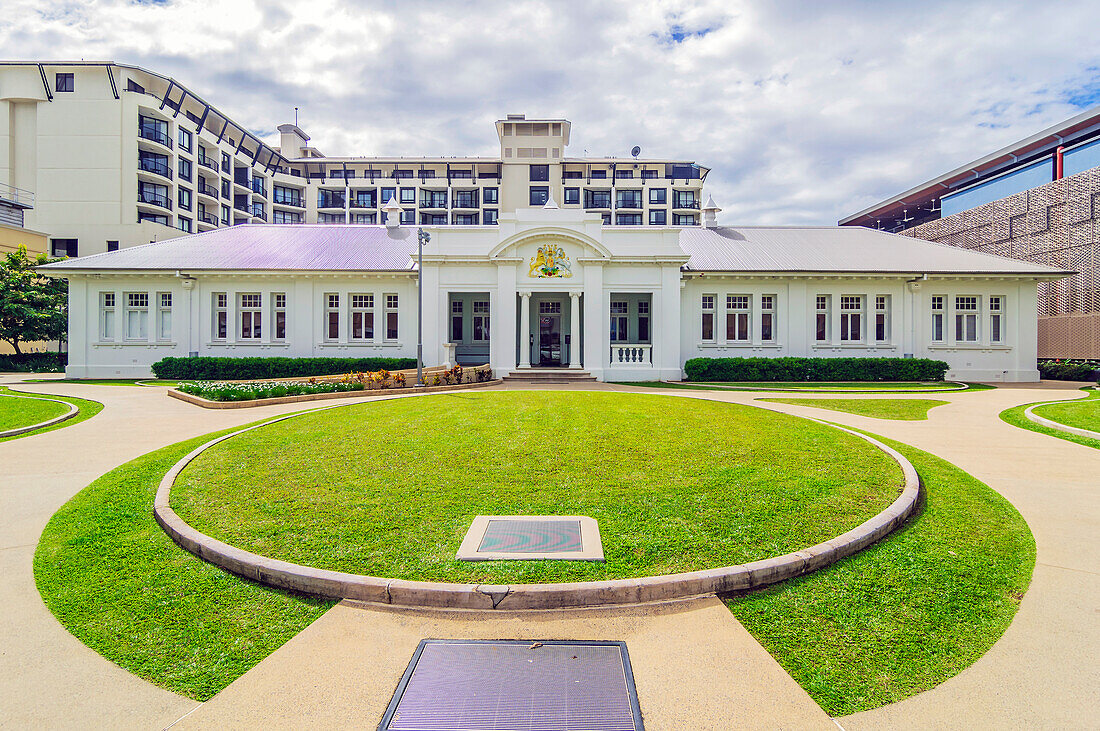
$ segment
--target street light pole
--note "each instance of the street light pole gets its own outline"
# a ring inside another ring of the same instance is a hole
[[[417,375],[416,386],[421,388],[425,385],[423,379],[423,353],[422,349],[423,321],[423,271],[422,260],[423,246],[430,241],[430,234],[419,227],[417,230],[418,250],[417,262],[418,266],[418,319],[417,342]]]

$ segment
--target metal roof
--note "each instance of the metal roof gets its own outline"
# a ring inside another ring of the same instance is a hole
[[[1100,105],[1073,117],[905,191],[839,220],[840,225],[861,225],[874,223],[875,218],[885,218],[898,212],[907,207],[912,208],[927,203],[964,183],[975,180],[980,176],[1003,171],[1015,165],[1019,160],[1051,151],[1066,140],[1083,133],[1088,133],[1100,126]]]
[[[690,258],[685,268],[689,271],[754,272],[889,273],[996,274],[1032,274],[1044,277],[1058,277],[1068,273],[1050,267],[860,227],[726,227],[710,228],[692,227],[681,230],[679,244]]]
[[[58,262],[41,267],[48,271],[141,270],[255,270],[394,271],[415,269],[410,255],[416,248],[415,231],[403,226],[392,234],[384,226],[280,224],[256,225],[250,224],[231,227]]]

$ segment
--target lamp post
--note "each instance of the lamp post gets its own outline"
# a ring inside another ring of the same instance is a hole
[[[417,377],[416,386],[421,388],[425,385],[423,379],[422,340],[423,322],[423,279],[422,254],[424,245],[430,242],[430,234],[422,228],[417,228],[418,252],[417,258],[418,270],[418,319],[417,342]]]

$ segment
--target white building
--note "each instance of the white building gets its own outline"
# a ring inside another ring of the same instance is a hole
[[[541,367],[564,368],[612,381],[680,379],[685,361],[697,356],[871,356],[933,358],[950,363],[949,378],[990,381],[1036,381],[1036,284],[1065,274],[1046,267],[860,228],[717,227],[714,208],[705,209],[706,227],[606,227],[600,214],[560,208],[551,201],[547,207],[501,214],[498,225],[429,227],[422,274],[416,267],[416,230],[406,226],[240,226],[54,263],[43,270],[70,279],[69,377],[147,377],[152,363],[165,356],[416,356],[417,277],[422,276],[425,365],[491,363],[498,374],[524,373]]]
[[[500,148],[494,156],[394,157],[322,154],[297,124],[282,124],[261,135],[173,78],[127,64],[71,62],[0,62],[0,183],[33,192],[37,203],[26,215],[26,227],[48,233],[54,256],[82,256],[245,223],[382,224],[381,207],[395,196],[405,225],[494,226],[499,217],[555,199],[565,209],[595,211],[608,226],[699,226],[702,185],[709,170],[690,161],[648,157],[569,157],[570,121],[509,115],[494,124]]]

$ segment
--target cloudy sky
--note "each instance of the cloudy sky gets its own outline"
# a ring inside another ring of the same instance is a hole
[[[492,121],[510,112],[569,118],[573,123],[570,155],[627,155],[635,143],[644,156],[687,158],[713,168],[707,187],[722,207],[722,223],[826,224],[1100,103],[1100,48],[1096,2],[934,2],[803,2],[719,0],[524,0],[465,2],[342,2],[338,0],[166,0],[162,2],[3,0],[0,51],[5,60],[109,60],[140,65],[180,81],[268,141],[277,142],[273,131],[300,107],[300,123],[320,150],[331,155],[499,155]]]

